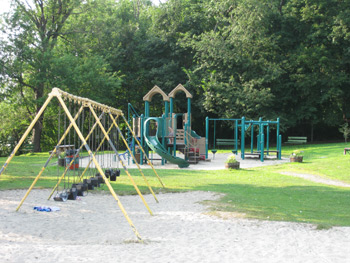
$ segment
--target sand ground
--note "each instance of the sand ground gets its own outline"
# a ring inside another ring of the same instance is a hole
[[[150,215],[138,196],[121,196],[120,200],[145,243],[138,243],[135,235],[111,194],[92,192],[76,201],[56,202],[47,200],[50,190],[36,190],[32,191],[19,211],[14,212],[26,190],[16,190],[0,191],[0,262],[133,262],[209,262],[342,262],[350,262],[350,227],[336,227],[326,230],[316,230],[316,225],[296,223],[263,221],[245,219],[234,213],[222,213],[218,216],[211,213],[205,201],[216,200],[221,196],[211,192],[194,192],[157,195],[158,204],[151,195],[144,196],[155,216]],[[210,162],[202,162],[185,169],[224,169],[225,154],[218,155]],[[288,161],[287,159],[277,160],[269,159],[262,163],[258,159],[241,160],[241,167],[246,168],[263,165],[274,165]],[[55,206],[61,209],[57,212],[39,212],[34,210],[34,206]],[[154,162],[156,168],[177,168],[173,165],[162,166],[159,162]],[[109,159],[109,166],[113,162]],[[136,167],[131,164],[129,168]]]
[[[221,198],[217,194],[209,192],[194,192],[158,195],[159,203],[155,203],[153,197],[149,195],[144,196],[155,215],[151,217],[138,196],[121,196],[120,200],[125,207],[131,219],[145,242],[137,243],[134,233],[117,206],[116,202],[110,194],[90,193],[80,200],[61,203],[46,200],[50,190],[33,190],[19,212],[15,212],[15,208],[25,193],[24,189],[23,190],[0,191],[0,262],[145,262],[314,262],[350,262],[350,227],[335,227],[328,230],[315,230],[315,225],[283,222],[276,222],[242,219],[233,214],[226,213],[219,217],[211,215],[203,201]],[[32,209],[37,205],[48,206],[58,206],[61,210],[57,212],[39,212]]]

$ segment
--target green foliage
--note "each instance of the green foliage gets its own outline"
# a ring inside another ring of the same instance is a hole
[[[304,152],[300,150],[294,150],[291,154],[290,156],[292,157],[296,157],[303,156],[303,154]]]
[[[80,96],[84,96],[124,110],[130,101],[141,114],[143,107],[143,96],[156,84],[167,93],[181,82],[194,96],[192,106],[194,129],[204,135],[203,120],[206,115],[217,117],[237,117],[274,119],[280,117],[282,131],[291,131],[305,136],[313,126],[320,137],[336,136],[339,123],[350,120],[350,95],[347,90],[350,82],[349,52],[350,40],[350,1],[324,0],[291,0],[287,1],[247,0],[170,0],[156,7],[148,0],[135,1],[129,0],[114,1],[110,0],[34,1],[14,0],[15,5],[9,14],[2,16],[1,29],[9,37],[0,41],[0,82],[2,98],[22,97],[17,105],[29,120],[33,118],[45,99],[48,92],[55,86]],[[49,127],[54,131],[53,110],[41,119],[33,134],[34,142],[43,139],[43,146],[52,144],[52,134],[40,131],[40,127]],[[151,104],[152,115],[160,116],[164,110],[160,98],[155,97]],[[186,105],[181,94],[174,102],[175,112],[186,112]],[[326,126],[332,129],[328,134],[323,131]]]
[[[340,132],[343,134],[345,141],[346,144],[348,138],[350,134],[350,128],[348,123],[344,123],[344,124],[340,126],[339,131]]]
[[[235,155],[231,155],[226,159],[225,163],[236,163],[239,161],[236,160],[236,156]]]

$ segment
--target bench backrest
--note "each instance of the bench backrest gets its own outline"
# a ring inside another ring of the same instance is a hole
[[[235,139],[216,139],[217,142],[235,142]]]
[[[307,137],[288,137],[288,141],[294,140],[295,141],[305,141],[306,142],[307,141]]]

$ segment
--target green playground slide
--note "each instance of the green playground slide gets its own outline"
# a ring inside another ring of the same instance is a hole
[[[147,144],[152,150],[158,154],[163,158],[170,162],[178,165],[180,169],[181,168],[185,168],[189,166],[189,163],[185,160],[181,158],[172,156],[173,155],[169,154],[160,142],[156,136],[145,136],[145,140]]]
[[[157,129],[156,136],[149,136],[148,134],[147,123],[152,120],[156,121],[158,125],[157,126],[157,127],[161,127],[161,118],[153,117],[151,117],[146,120],[144,124],[144,136],[146,143],[152,150],[158,154],[163,158],[172,163],[177,164],[180,168],[184,168],[189,166],[189,162],[179,157],[175,157],[168,153],[167,151],[158,139],[159,133],[160,133],[159,129]]]

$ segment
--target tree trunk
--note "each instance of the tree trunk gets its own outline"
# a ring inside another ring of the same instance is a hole
[[[43,113],[39,119],[34,126],[33,133],[33,140],[34,152],[41,152],[41,137],[42,133],[43,123],[44,111]],[[44,92],[44,84],[39,84],[36,90],[36,96],[35,94],[36,100],[37,101],[39,101],[43,96]],[[36,113],[37,115],[42,106],[41,104],[36,106]]]
[[[43,118],[41,117],[37,122],[34,127],[33,132],[33,138],[34,152],[41,152],[40,141],[41,143],[42,127],[42,122]]]
[[[311,123],[311,142],[315,141],[314,140],[314,125],[312,121]]]

